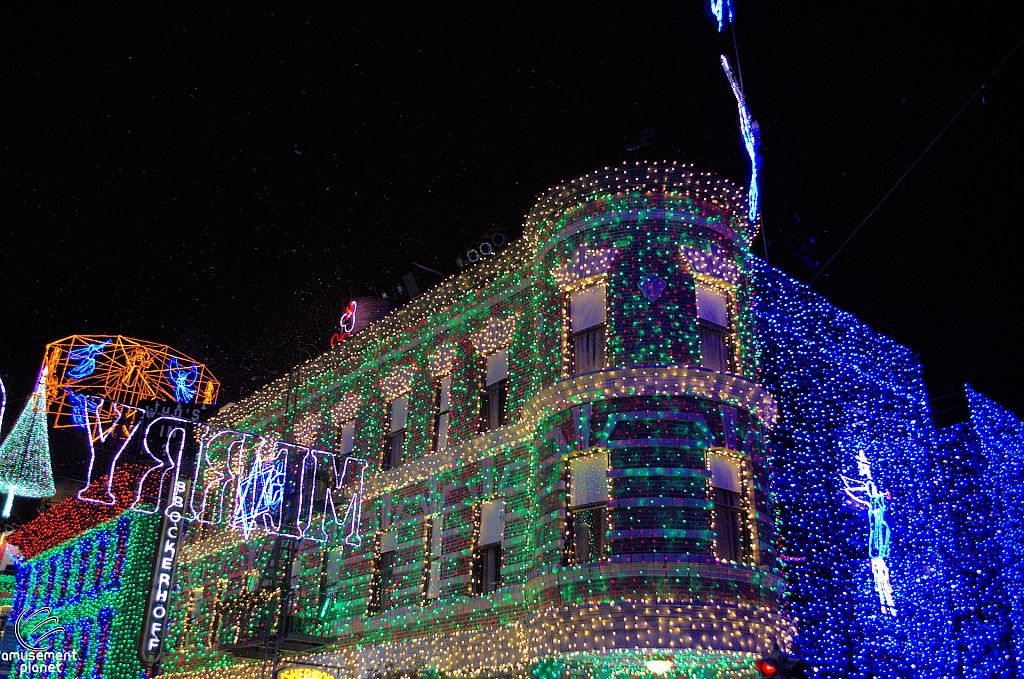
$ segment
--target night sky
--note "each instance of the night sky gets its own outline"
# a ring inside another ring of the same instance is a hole
[[[0,80],[0,373],[10,393],[6,432],[31,389],[46,343],[71,334],[119,334],[166,343],[208,364],[222,382],[221,403],[243,397],[326,346],[349,297],[395,289],[414,261],[450,275],[471,240],[498,225],[515,235],[538,194],[565,179],[624,160],[679,160],[747,184],[749,168],[739,135],[736,106],[718,61],[720,52],[734,58],[732,33],[717,33],[704,1],[508,4],[339,4],[332,14],[249,2],[222,9],[69,4],[58,10],[25,3],[0,24],[4,68]],[[808,282],[1024,35],[1023,3],[755,3],[736,0],[736,39],[747,99],[762,132],[764,220],[769,261]],[[921,355],[933,398],[970,384],[1023,413],[1021,266],[1024,133],[1024,46],[1009,60],[812,287]]]

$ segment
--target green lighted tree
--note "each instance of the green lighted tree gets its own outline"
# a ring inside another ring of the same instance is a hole
[[[39,376],[34,390],[25,407],[0,447],[0,493],[7,493],[2,516],[9,518],[14,495],[26,497],[47,497],[55,493],[48,439],[45,387],[46,368],[44,367]]]

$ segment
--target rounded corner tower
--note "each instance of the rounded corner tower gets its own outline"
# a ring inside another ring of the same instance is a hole
[[[764,435],[776,417],[774,400],[757,382],[748,257],[757,225],[747,221],[746,193],[723,179],[673,163],[638,163],[606,168],[563,183],[542,196],[527,217],[524,236],[386,314],[289,375],[241,401],[211,423],[245,433],[250,449],[226,448],[203,463],[218,474],[236,462],[259,472],[262,440],[302,462],[279,472],[304,493],[290,523],[269,504],[233,506],[267,529],[244,534],[228,519],[186,535],[181,568],[190,575],[180,591],[174,639],[186,640],[169,652],[164,666],[179,668],[175,679],[252,679],[269,644],[305,653],[305,664],[336,667],[359,679],[434,671],[463,679],[649,679],[652,672],[674,679],[754,679],[756,654],[788,646],[796,627],[779,603],[785,588],[777,564]],[[326,476],[307,486],[302,475],[323,461]],[[226,482],[219,490],[224,497],[242,497]]]
[[[746,194],[724,179],[676,163],[635,163],[606,168],[569,181],[545,193],[528,216],[525,233],[542,299],[562,302],[538,305],[536,323],[545,356],[561,357],[546,370],[533,444],[536,454],[535,563],[525,587],[539,608],[524,624],[533,662],[542,675],[606,676],[652,660],[667,660],[686,676],[728,677],[754,675],[752,654],[790,645],[796,626],[779,607],[784,584],[777,568],[764,434],[776,417],[774,399],[758,384],[747,258],[758,225],[747,220]]]

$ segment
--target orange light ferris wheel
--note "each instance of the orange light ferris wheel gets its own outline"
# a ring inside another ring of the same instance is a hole
[[[44,360],[46,369],[46,398],[49,412],[55,415],[54,428],[86,427],[90,411],[100,421],[108,419],[103,403],[136,406],[144,401],[157,400],[189,404],[215,404],[220,384],[205,365],[166,345],[115,335],[74,335],[47,345]]]

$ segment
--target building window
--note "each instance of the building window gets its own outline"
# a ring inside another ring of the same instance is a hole
[[[696,289],[698,327],[701,355],[701,367],[726,373],[730,368],[730,345],[728,297],[720,291],[697,284]]]
[[[741,492],[742,486],[738,461],[725,456],[709,453],[712,478],[712,491],[714,506],[716,542],[716,555],[719,559],[737,562],[743,560],[743,522],[741,502]]]
[[[183,647],[192,647],[196,645],[197,636],[195,630],[197,627],[198,609],[197,598],[204,590],[203,586],[189,591],[186,606],[186,613],[184,617],[184,622]]]
[[[408,396],[401,396],[391,401],[389,405],[389,434],[382,462],[382,470],[388,470],[399,466],[402,461],[406,435],[406,428],[408,416]]]
[[[479,512],[480,520],[477,547],[475,551],[473,580],[475,584],[474,593],[480,595],[493,592],[500,584],[501,556],[501,543],[503,535],[505,518],[505,500],[494,500],[481,503]]]
[[[442,552],[442,530],[443,520],[441,515],[428,518],[425,523],[423,571],[424,575],[423,588],[423,598],[425,602],[438,597],[440,589],[440,559]]]
[[[342,548],[338,548],[326,550],[324,557],[324,586],[330,586],[336,584],[340,579],[341,574],[342,554]]]
[[[334,445],[335,450],[341,455],[346,457],[352,454],[354,446],[354,435],[355,421],[349,421],[342,424],[336,429]]]
[[[569,484],[567,562],[572,565],[596,561],[606,556],[607,508],[608,497],[607,476],[608,459],[606,453],[598,453],[575,458],[569,462]]]
[[[503,426],[506,422],[505,416],[507,397],[508,359],[508,350],[501,350],[487,357],[483,409],[485,432]]]
[[[377,555],[375,559],[371,595],[368,610],[369,614],[376,614],[388,609],[395,584],[394,572],[396,547],[396,535],[393,531],[379,535]]]
[[[434,441],[433,439],[434,451],[439,451],[448,447],[449,418],[451,383],[451,376],[445,376],[438,381],[435,393]]]
[[[606,290],[606,285],[602,284],[589,287],[570,295],[570,332],[571,374],[575,376],[601,370],[606,367],[605,358]]]

